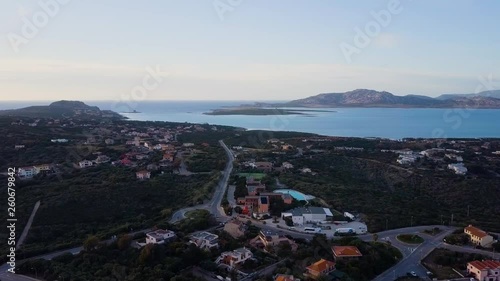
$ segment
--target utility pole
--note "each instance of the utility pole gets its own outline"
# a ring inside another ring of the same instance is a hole
[[[451,221],[450,225],[453,225],[454,215],[453,213],[451,217]]]
[[[441,213],[441,225],[444,225],[443,216]]]
[[[413,216],[411,216],[411,228],[413,225]]]
[[[467,217],[469,217],[470,213],[470,205],[468,205],[467,213]]]
[[[386,217],[386,230],[388,230],[388,219]]]

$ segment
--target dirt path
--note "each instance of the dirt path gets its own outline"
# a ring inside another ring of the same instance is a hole
[[[20,248],[27,236],[32,224],[37,211],[40,206],[40,201],[37,201],[35,205],[32,212],[30,217],[19,239],[16,245],[16,250]]]

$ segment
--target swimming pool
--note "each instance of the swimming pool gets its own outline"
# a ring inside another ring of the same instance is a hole
[[[305,201],[314,199],[316,197],[309,195],[307,195],[295,190],[287,189],[277,189],[279,190],[275,190],[272,192],[278,193],[289,194],[295,199],[300,201],[305,200]]]

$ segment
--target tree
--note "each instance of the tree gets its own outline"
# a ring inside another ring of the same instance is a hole
[[[97,248],[100,242],[99,238],[95,236],[89,236],[84,242],[83,247],[85,251],[91,251]]]
[[[373,241],[377,242],[379,238],[378,234],[376,233],[375,233],[372,235]]]
[[[152,250],[154,246],[153,244],[147,244],[141,251],[138,259],[140,264],[144,264],[150,261],[152,256]]]
[[[131,243],[132,239],[129,235],[125,234],[119,238],[117,243],[118,249],[123,250],[128,249]]]
[[[235,206],[233,210],[235,210],[233,211],[239,214],[241,214],[243,210],[242,209],[240,206]]]

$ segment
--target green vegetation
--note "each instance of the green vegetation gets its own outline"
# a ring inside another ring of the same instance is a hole
[[[199,203],[211,195],[207,192],[214,186],[207,186],[211,181],[211,175],[195,175],[186,177],[169,174],[159,175],[148,181],[136,181],[134,172],[126,168],[100,166],[100,167],[76,171],[70,175],[64,175],[62,181],[53,176],[43,180],[20,182],[17,194],[18,198],[23,198],[23,209],[30,212],[33,206],[24,202],[34,202],[39,199],[41,204],[25,244],[21,249],[22,255],[28,256],[69,247],[80,243],[89,234],[95,235],[103,239],[121,233],[148,228],[168,219],[165,208],[173,209]]]
[[[101,246],[90,250],[86,250],[75,256],[67,254],[55,258],[51,261],[43,260],[30,260],[20,265],[18,269],[20,273],[50,281],[59,280],[86,281],[88,280],[103,281],[115,280],[144,281],[172,280],[177,281],[202,281],[188,273],[181,272],[190,266],[197,265],[209,258],[211,254],[203,251],[194,246],[187,246],[182,242],[177,242],[166,245],[148,245],[140,250],[125,245],[120,249],[117,242],[107,246]]]
[[[256,180],[260,180],[264,178],[267,175],[264,173],[239,173],[238,175],[239,177],[252,178]]]
[[[368,243],[354,237],[346,237],[336,240],[328,240],[322,235],[316,235],[312,240],[310,244],[299,244],[299,248],[296,252],[292,253],[290,257],[293,261],[291,264],[287,264],[288,272],[297,276],[302,276],[303,267],[323,258],[328,260],[332,260],[331,247],[335,245],[350,246],[357,246],[363,255],[359,260],[341,261],[337,261],[336,267],[340,271],[346,274],[352,280],[362,281],[371,280],[376,276],[380,274],[398,262],[402,258],[402,254],[395,248],[385,243],[373,242]]]
[[[452,269],[454,268],[460,271],[466,270],[466,266],[468,262],[475,260],[481,260],[487,258],[479,254],[464,253],[451,251],[446,249],[438,248],[431,252],[422,262],[422,263],[429,271],[433,273],[435,277],[439,280],[447,279],[460,278],[460,276]]]
[[[227,109],[217,109],[210,112],[203,113],[209,115],[306,115],[299,110],[275,109],[260,108],[231,108]]]
[[[424,242],[425,240],[421,237],[417,235],[413,234],[400,234],[402,235],[398,235],[397,238],[398,240],[404,243],[411,244],[420,244]]]
[[[427,229],[422,232],[426,234],[428,235],[435,236],[441,233],[442,231],[443,230],[438,227],[435,227],[431,229]]]

